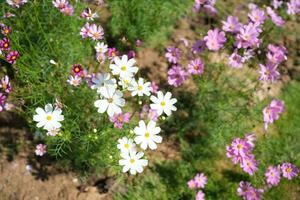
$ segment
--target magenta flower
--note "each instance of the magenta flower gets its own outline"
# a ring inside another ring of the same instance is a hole
[[[196,200],[205,200],[205,195],[201,190],[197,192],[196,196]]]
[[[274,82],[280,78],[280,74],[277,70],[277,65],[272,64],[268,62],[266,66],[262,64],[259,64],[260,68],[260,72],[259,70],[260,75],[259,80],[263,81],[267,81]]]
[[[117,56],[119,55],[119,53],[116,48],[112,47],[114,48],[108,48],[108,56],[111,60],[112,59]]]
[[[251,145],[245,140],[243,139],[237,138],[233,140],[231,146],[233,153],[236,155],[243,157],[247,156],[248,154],[252,149]]]
[[[0,111],[1,113],[4,109],[5,107],[6,97],[7,99],[6,95],[0,92]]]
[[[253,23],[257,25],[259,25],[263,24],[266,19],[266,17],[264,11],[257,8],[252,10],[251,11],[248,15],[248,16]]]
[[[72,67],[72,74],[76,76],[80,76],[80,77],[84,76],[84,71],[83,67],[79,64],[73,64]]]
[[[7,75],[5,76],[1,79],[0,86],[1,89],[5,91],[3,92],[9,93],[13,90],[12,89],[9,79],[9,78]]]
[[[62,13],[68,16],[72,16],[74,13],[74,7],[73,6],[69,4],[70,5],[68,5],[61,9],[60,10]]]
[[[268,106],[263,109],[263,117],[265,130],[267,130],[268,126],[269,123],[273,123],[275,121],[279,119],[280,114],[284,112],[284,103],[282,101],[275,99],[271,101],[271,102]]]
[[[288,178],[286,179],[290,180],[297,176],[299,172],[299,169],[294,165],[290,163],[283,163],[281,166],[282,173],[283,177]]]
[[[9,52],[6,56],[7,63],[8,61],[11,65],[12,64],[16,63],[16,61],[20,56],[19,52],[17,51],[13,51]]]
[[[13,30],[9,27],[5,25],[2,25],[1,28],[1,32],[4,36],[8,36],[12,31]]]
[[[223,27],[222,25],[222,30],[224,30],[226,32],[236,33],[239,32],[239,31],[242,26],[239,22],[237,17],[229,16],[227,17],[227,21],[222,21]]]
[[[159,87],[156,82],[152,81],[150,87],[151,92],[155,94],[158,92],[159,88]]]
[[[271,166],[269,166],[265,174],[266,179],[266,183],[267,182],[269,186],[275,186],[279,184],[281,177],[281,175],[280,166],[275,167]]]
[[[207,183],[207,177],[203,174],[205,173],[200,173],[202,174],[196,174],[196,176],[194,178],[195,183],[197,188],[204,188]]]
[[[239,48],[250,48],[259,47],[261,41],[260,40],[258,37],[259,37],[261,31],[255,24],[251,23],[247,24],[249,25],[243,25],[245,26],[241,27],[239,32],[236,37],[236,39],[235,46]]]
[[[200,53],[204,51],[206,47],[206,42],[203,40],[197,40],[192,46],[191,50],[193,54],[194,53],[195,54]]]
[[[98,26],[95,24],[91,24],[89,27],[88,36],[94,40],[100,40],[104,38],[104,31],[102,27],[100,25]]]
[[[271,7],[267,7],[266,9],[267,13],[271,18],[272,22],[277,26],[281,27],[284,26],[285,22],[281,16],[277,15]]]
[[[189,64],[188,65],[188,72],[191,74],[195,75],[195,74],[199,75],[203,74],[204,70],[204,64],[202,60],[200,59],[194,59],[196,60],[191,60]]]
[[[136,56],[136,54],[134,50],[130,50],[131,51],[128,51],[127,55],[129,60],[130,59],[137,57]]]
[[[262,199],[262,195],[264,191],[261,189],[257,189],[253,187],[250,187],[246,192],[246,193],[244,197],[247,200],[260,200]]]
[[[38,156],[42,156],[47,152],[46,149],[46,145],[42,144],[38,144],[36,147],[35,154]]]
[[[181,57],[181,50],[175,47],[168,47],[165,56],[168,60],[169,64],[170,63],[176,64],[180,59]]]
[[[230,67],[235,68],[242,68],[243,66],[244,61],[244,57],[240,56],[237,52],[238,51],[234,51],[229,57],[228,59],[228,63]]]
[[[217,51],[222,48],[224,44],[226,41],[225,33],[223,31],[219,31],[219,29],[215,28],[217,29],[210,30],[208,31],[207,36],[204,37],[205,42],[208,49],[213,51]]]
[[[298,0],[289,0],[291,1],[287,3],[287,7],[288,7],[287,13],[290,15],[294,15],[300,12],[300,1]]]
[[[10,49],[10,43],[8,38],[2,38],[4,39],[0,40],[0,50],[5,51],[9,51]]]
[[[269,62],[274,65],[278,65],[287,60],[287,55],[286,57],[287,52],[286,48],[283,46],[282,45],[278,46],[270,44],[268,46],[268,51],[267,56],[268,62]]]
[[[242,169],[247,173],[252,176],[258,169],[258,164],[256,160],[255,160],[253,155],[248,155],[247,157],[243,157],[241,164]]]
[[[110,116],[110,121],[114,123],[114,127],[120,129],[122,129],[124,124],[125,123],[129,123],[130,119],[130,115],[131,117],[130,113],[123,113],[125,114],[120,113],[118,114],[114,114],[111,118]]]
[[[173,85],[171,86],[177,87],[183,84],[183,83],[187,78],[187,73],[181,66],[177,65],[173,65],[168,71],[168,81],[169,85]]]
[[[187,184],[190,189],[195,189],[196,188],[196,184],[194,180],[195,179],[192,179],[188,181]]]

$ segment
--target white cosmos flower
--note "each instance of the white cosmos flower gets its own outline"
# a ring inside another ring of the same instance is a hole
[[[132,91],[131,95],[134,96],[138,95],[139,96],[144,96],[142,95],[150,96],[151,87],[150,89],[150,87],[151,83],[149,82],[144,83],[144,79],[143,78],[139,78],[138,82],[134,81],[132,81],[131,86],[127,89],[130,91]]]
[[[111,86],[116,88],[117,87],[116,82],[116,80],[110,78],[110,74],[106,73],[105,74],[97,73],[92,79],[93,86],[92,84],[91,88],[93,89],[97,89],[97,93],[100,93],[100,89],[107,86]]]
[[[96,52],[98,53],[102,53],[103,54],[107,52],[108,50],[108,45],[103,42],[99,43],[101,42],[98,42],[95,47]]]
[[[62,121],[64,120],[64,116],[60,113],[62,113],[62,110],[60,109],[53,109],[53,107],[51,104],[47,104],[45,107],[45,109],[40,108],[40,107],[36,109],[36,112],[37,114],[33,116],[33,120],[37,122],[38,122],[37,125],[38,128],[42,127],[47,130],[56,129],[61,127],[61,125],[60,121]]]
[[[123,55],[121,59],[119,57],[115,57],[114,60],[114,64],[110,64],[110,69],[112,70],[112,74],[114,75],[118,75],[122,78],[128,78],[132,77],[137,73],[138,69],[138,67],[134,66],[136,61],[133,58],[128,60],[128,59],[127,55]]]
[[[101,113],[105,113],[103,112],[107,111],[107,113],[111,118],[115,113],[117,114],[122,112],[121,107],[123,107],[125,105],[125,101],[122,97],[123,95],[121,91],[117,90],[116,89],[115,87],[111,86],[100,87],[100,92],[103,97],[104,98],[96,101],[95,101],[94,105],[98,108],[98,112]]]
[[[149,147],[152,150],[156,149],[157,147],[156,143],[161,143],[162,141],[162,137],[158,135],[160,133],[161,129],[160,127],[156,127],[156,122],[152,121],[151,121],[146,125],[144,121],[142,120],[140,121],[139,122],[139,126],[138,126],[134,128],[134,132],[136,135],[135,139],[134,139],[137,144],[140,144],[140,147],[145,150]]]
[[[119,138],[117,148],[120,149],[121,153],[125,153],[130,151],[131,150],[135,150],[135,144],[132,139],[128,139],[127,137],[124,137],[120,139]]]
[[[69,84],[76,87],[80,85],[82,79],[80,79],[82,78],[78,76],[74,76],[70,75],[68,80],[67,81]]]
[[[128,171],[130,171],[130,174],[134,175],[138,172],[139,173],[143,172],[143,167],[147,166],[148,164],[148,160],[144,159],[140,159],[144,156],[144,153],[142,152],[137,152],[133,150],[126,153],[121,153],[122,160],[119,160],[119,165],[123,166],[122,172],[124,173]]]
[[[122,86],[123,89],[125,89],[132,86],[132,82],[136,81],[131,77],[127,77],[125,78],[120,78],[120,81],[117,83],[121,86]]]
[[[172,113],[172,111],[176,111],[177,109],[174,105],[177,101],[177,99],[175,98],[171,98],[172,96],[173,95],[169,92],[168,92],[164,95],[160,90],[157,94],[157,97],[152,95],[150,98],[150,99],[153,103],[154,104],[150,104],[151,109],[156,110],[158,115],[162,115],[164,113],[168,116],[170,116]]]

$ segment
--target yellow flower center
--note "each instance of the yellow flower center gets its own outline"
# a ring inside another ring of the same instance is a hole
[[[126,66],[122,66],[121,69],[122,71],[126,71],[127,67],[126,69]]]
[[[7,48],[8,46],[8,44],[6,42],[4,45],[4,48]]]
[[[127,150],[129,148],[129,144],[125,144],[124,146]]]
[[[292,172],[292,169],[291,168],[287,168],[286,171],[288,173]]]
[[[143,86],[138,86],[138,90],[140,91],[143,90]]]
[[[46,121],[51,121],[52,120],[52,116],[50,115],[48,115],[46,119],[48,120]]]
[[[166,105],[165,101],[162,101],[161,104],[162,108],[163,107]]]
[[[11,60],[12,58],[12,60],[16,60],[16,56],[12,56]]]
[[[238,149],[242,149],[243,147],[243,145],[239,144],[237,146]]]
[[[130,163],[133,164],[135,163],[135,160],[134,159],[130,159]]]
[[[112,97],[111,99],[110,97],[108,100],[108,103],[112,103],[113,101]]]
[[[150,137],[150,133],[148,132],[145,133],[145,138],[149,138]]]

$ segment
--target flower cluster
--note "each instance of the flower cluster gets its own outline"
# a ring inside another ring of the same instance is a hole
[[[11,110],[13,107],[13,105],[7,102],[7,98],[10,93],[11,93],[12,89],[12,87],[8,76],[6,74],[0,81],[0,112],[4,111],[5,110]]]
[[[8,38],[12,31],[13,30],[9,27],[2,23],[0,23],[0,26],[2,37],[0,40],[0,56],[4,56],[7,62],[11,64],[15,64],[17,60],[20,56],[19,52],[14,50],[11,50],[10,46],[10,42],[9,38]]]
[[[258,164],[254,157],[252,153],[252,151],[255,146],[254,142],[256,139],[254,134],[247,134],[244,139],[239,138],[235,138],[232,142],[231,145],[226,147],[227,151],[227,157],[232,159],[232,162],[235,164],[239,163],[241,167],[244,171],[250,175],[253,175],[258,168]]]
[[[268,106],[263,109],[263,113],[264,129],[267,130],[268,126],[268,124],[273,123],[274,123],[274,121],[278,120],[281,113],[282,114],[284,111],[284,102],[281,101],[277,99],[275,99],[271,101],[271,102]]]
[[[242,181],[239,184],[239,188],[237,190],[238,196],[240,196],[245,200],[260,200],[262,199],[262,195],[264,191],[263,189],[258,189],[252,186],[251,183]]]
[[[217,11],[215,7],[216,1],[217,0],[195,0],[193,7],[193,11],[195,12],[199,12],[203,6],[205,12],[208,14],[213,15],[217,13]]]
[[[53,0],[52,2],[54,7],[55,7],[60,10],[60,12],[68,16],[70,16],[74,14],[74,7],[70,4],[68,0]]]
[[[196,174],[196,176],[192,179],[188,181],[188,184],[187,182],[189,188],[192,189],[199,190],[196,195],[196,200],[204,200],[204,198],[205,194],[203,193],[201,189],[204,189],[206,184],[207,184],[207,178],[204,173],[199,173],[201,174]]]
[[[6,0],[7,3],[11,6],[17,8],[19,8],[23,5],[29,1],[27,0]]]
[[[182,85],[187,79],[190,75],[199,75],[203,74],[204,70],[204,65],[203,61],[199,58],[192,59],[190,60],[188,65],[186,68],[182,67],[179,63],[181,59],[182,55],[182,50],[176,47],[168,47],[165,56],[170,64],[171,66],[167,73],[168,75],[168,81],[169,85],[171,85],[175,87],[178,87]],[[198,48],[196,46],[197,44],[192,47],[191,51],[195,53],[199,52]],[[188,43],[185,44],[188,46]]]

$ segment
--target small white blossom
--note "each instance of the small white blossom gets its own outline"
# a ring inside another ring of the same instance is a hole
[[[148,160],[144,159],[140,159],[144,156],[144,153],[142,152],[137,152],[133,150],[128,153],[121,153],[122,160],[119,160],[119,165],[123,166],[122,172],[124,173],[128,171],[130,171],[130,174],[135,175],[136,173],[140,173],[143,172],[143,167],[147,166],[148,164]]]
[[[174,105],[177,101],[177,99],[173,98],[172,99],[172,94],[169,92],[168,92],[164,95],[160,90],[157,94],[157,97],[152,95],[150,98],[150,99],[153,103],[154,104],[150,104],[151,109],[156,110],[158,115],[162,115],[164,113],[168,116],[170,116],[172,113],[172,111],[176,111],[177,109]]]
[[[53,107],[51,104],[47,104],[45,107],[45,109],[40,108],[40,107],[36,109],[36,112],[37,114],[33,116],[33,120],[37,122],[38,122],[37,125],[38,128],[42,127],[46,130],[50,130],[54,128],[59,128],[61,127],[61,123],[60,122],[64,120],[64,116],[60,113],[62,113],[62,110],[60,109],[53,109]]]
[[[138,95],[139,96],[144,96],[142,95],[150,96],[151,86],[150,88],[151,83],[149,82],[144,83],[144,79],[143,78],[139,78],[138,82],[134,81],[132,81],[131,86],[127,89],[130,91],[132,91],[131,95],[134,96]]]
[[[119,57],[115,57],[114,59],[114,63],[110,65],[110,69],[112,70],[112,74],[114,75],[118,75],[122,78],[130,78],[134,76],[137,72],[138,71],[138,67],[135,66],[136,61],[133,58],[128,60],[128,59],[127,55],[123,55],[121,59]]]

